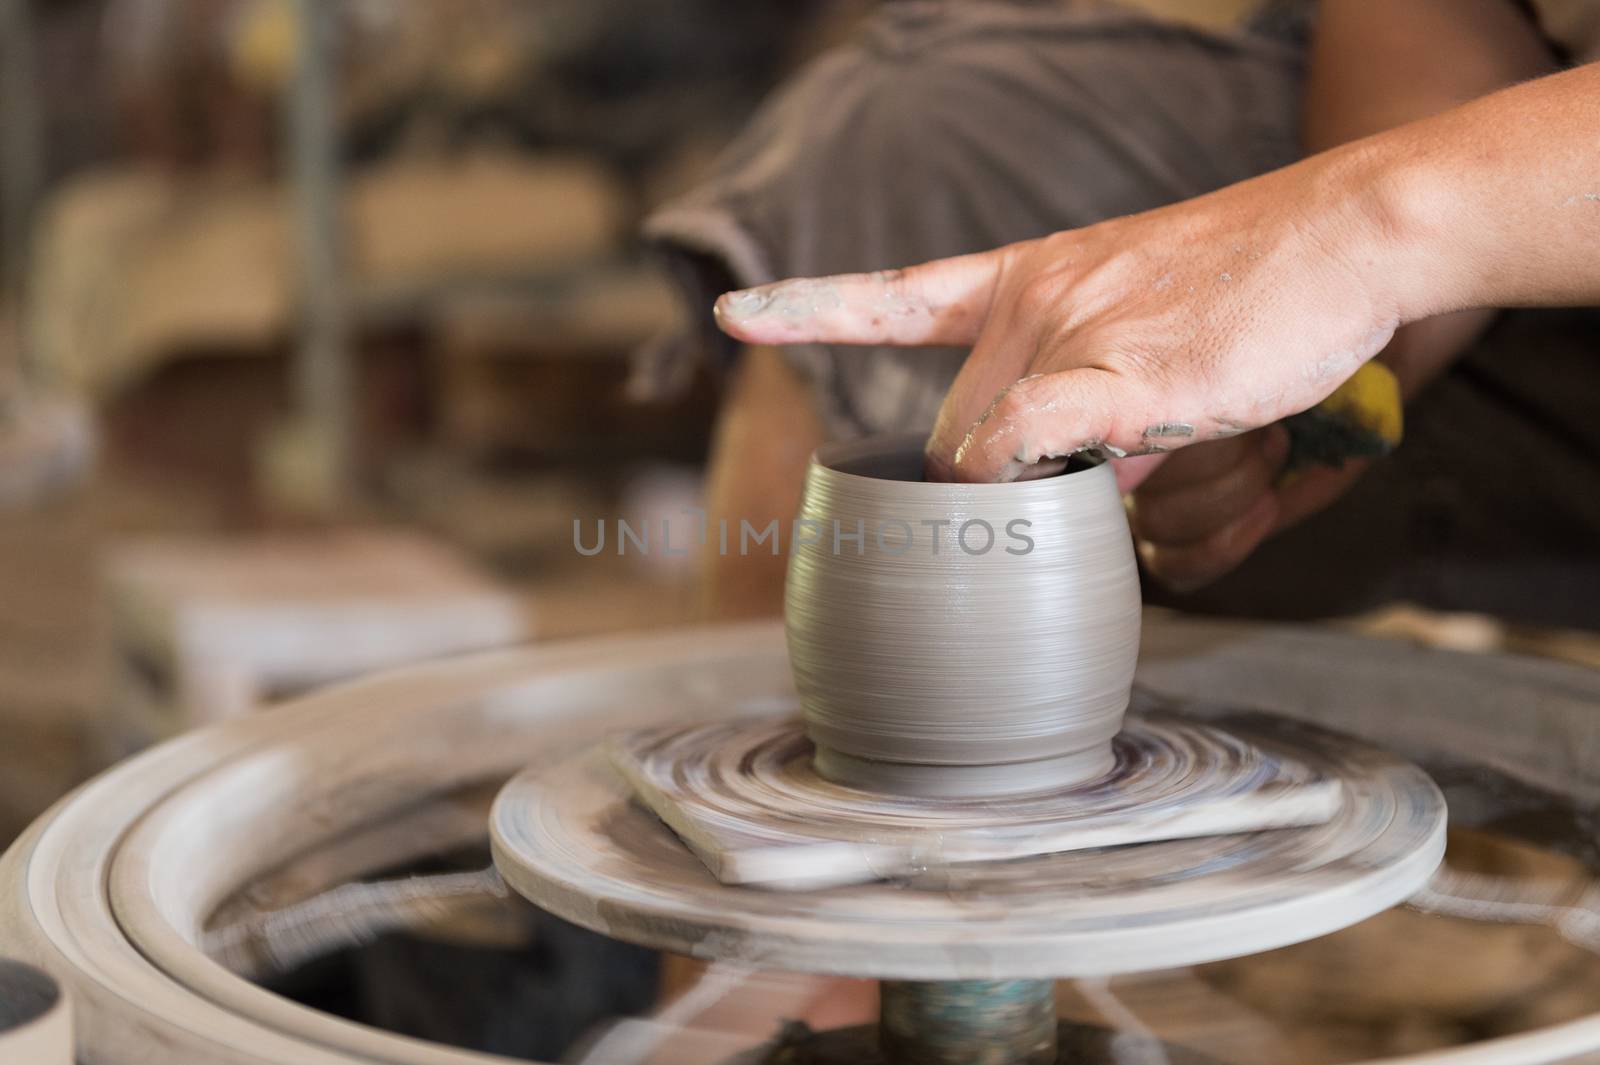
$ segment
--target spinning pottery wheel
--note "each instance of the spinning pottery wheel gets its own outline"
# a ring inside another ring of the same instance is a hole
[[[697,722],[778,721],[798,710],[782,630],[763,625],[556,646],[423,666],[314,695],[287,708],[184,736],[115,768],[56,805],[0,858],[0,940],[6,952],[49,972],[72,998],[80,1061],[88,1065],[470,1065],[506,1060],[409,1039],[317,1012],[265,990],[213,944],[230,906],[243,897],[269,897],[286,906],[482,836],[483,823],[450,799],[464,788],[493,789],[530,766],[583,765],[581,754],[617,733]],[[1530,813],[1541,804],[1580,811],[1600,809],[1600,679],[1588,670],[1507,656],[1464,656],[1375,642],[1327,631],[1180,621],[1156,614],[1146,620],[1137,685],[1154,700],[1202,723],[1265,707],[1278,719],[1339,731],[1424,767],[1444,788],[1453,824],[1528,839],[1593,860],[1593,832],[1542,836]],[[1600,1014],[1591,995],[1527,1015],[1526,1023],[1465,1033],[1403,1059],[1409,1063],[1566,1061],[1600,1053]],[[668,875],[714,877],[670,834],[656,834]],[[1401,955],[1357,955],[1349,978],[1377,982]],[[860,885],[799,894],[739,888],[772,904],[863,889]],[[983,912],[984,891],[956,881],[937,889]],[[1594,968],[1578,953],[1564,961],[1567,981]],[[1475,954],[1430,959],[1445,969],[1461,969]],[[1292,955],[1271,970],[1273,983],[1296,971]],[[1311,987],[1339,977],[1320,962]],[[596,920],[621,920],[625,915],[598,904]],[[1488,997],[1485,1016],[1505,1016],[1500,999]],[[1412,996],[1428,995],[1433,977],[1421,976]],[[948,971],[990,978],[997,970],[963,968]]]
[[[1331,820],[1310,827],[1218,835],[998,861],[976,861],[929,846],[914,866],[886,865],[878,882],[795,893],[721,884],[642,803],[609,764],[593,755],[519,774],[500,795],[490,824],[498,866],[510,885],[546,909],[603,932],[683,954],[758,963],[776,968],[919,981],[1097,976],[1186,965],[1266,950],[1333,931],[1398,903],[1426,883],[1444,852],[1444,799],[1422,771],[1367,744],[1316,729],[1223,719],[1228,735],[1293,749],[1316,742],[1318,767],[1344,783],[1349,796]]]
[[[555,914],[612,936],[687,955],[790,969],[885,979],[881,1043],[887,1060],[910,1063],[1052,1063],[1058,1054],[1052,978],[1107,975],[1188,965],[1267,950],[1343,928],[1402,901],[1426,883],[1444,853],[1444,800],[1424,772],[1369,745],[1327,732],[1261,721],[1223,721],[1222,735],[1312,758],[1325,779],[1341,781],[1346,799],[1324,824],[1133,845],[996,862],[951,862],[938,830],[914,867],[886,863],[880,874],[895,880],[792,894],[719,883],[598,754],[520,774],[500,795],[491,823],[497,866],[514,889]],[[1194,727],[1156,719],[1132,725],[1128,748]],[[852,1043],[838,1060],[865,1062],[870,1051]],[[928,823],[925,803],[913,815],[922,827]],[[790,798],[804,803],[804,783]]]
[[[1055,978],[1122,974],[1216,961],[1310,939],[1371,917],[1423,888],[1445,853],[1445,799],[1423,771],[1363,741],[1262,715],[1197,722],[1182,714],[1139,713],[1125,722],[1139,617],[1137,582],[1121,503],[1108,465],[1020,485],[957,485],[920,482],[920,437],[824,447],[813,461],[801,514],[820,531],[790,557],[786,625],[805,724],[760,720],[644,730],[560,764],[531,767],[501,792],[490,823],[497,867],[509,884],[540,907],[607,935],[691,956],[885,980],[877,1047],[847,1044],[838,1059],[913,1065],[1049,1065],[1062,1053],[1054,1005]],[[1029,547],[997,556],[935,539],[945,514],[971,527],[1026,529]],[[907,533],[898,543],[866,532],[893,518]],[[848,551],[833,527],[854,527],[861,541]]]

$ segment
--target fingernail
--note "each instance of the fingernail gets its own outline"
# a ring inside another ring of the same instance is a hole
[[[762,288],[731,291],[722,295],[715,304],[715,312],[718,316],[737,319],[750,317],[761,312],[771,301],[770,292]]]

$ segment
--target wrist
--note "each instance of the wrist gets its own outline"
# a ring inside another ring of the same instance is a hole
[[[1444,173],[1430,154],[1407,138],[1391,133],[1358,141],[1325,154],[1327,175],[1345,220],[1344,257],[1361,273],[1376,304],[1398,323],[1412,322],[1479,304],[1471,250],[1464,246],[1459,225],[1451,224],[1453,191]]]

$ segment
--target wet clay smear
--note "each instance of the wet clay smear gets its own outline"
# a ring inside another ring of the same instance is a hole
[[[1286,754],[1263,749],[1212,726],[1167,717],[1131,721],[1114,742],[1114,761],[1107,773],[1083,783],[1065,783],[1028,794],[984,801],[917,798],[848,788],[822,778],[812,767],[813,747],[797,722],[749,721],[645,730],[616,738],[609,747],[612,764],[643,802],[657,813],[723,883],[795,889],[904,877],[955,864],[1002,861],[1070,851],[1324,823],[1339,811],[1342,785]]]

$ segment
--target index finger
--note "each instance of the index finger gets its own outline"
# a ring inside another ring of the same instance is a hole
[[[713,308],[719,327],[735,338],[756,344],[827,343],[873,345],[964,345],[974,343],[984,323],[999,273],[1000,252],[988,252],[929,262],[899,270],[792,279],[723,294]]]

